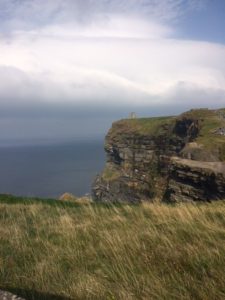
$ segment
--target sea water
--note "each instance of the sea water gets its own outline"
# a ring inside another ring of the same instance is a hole
[[[21,196],[46,197],[51,198],[57,198],[65,192],[73,193],[74,195],[81,196],[91,192],[91,187],[96,175],[103,169],[105,160],[104,149],[102,140],[92,141],[74,141],[49,144],[23,145],[0,145],[0,194],[5,193]]]

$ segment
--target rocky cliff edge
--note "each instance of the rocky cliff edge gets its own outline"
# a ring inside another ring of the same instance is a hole
[[[137,202],[145,200],[150,201],[154,200],[175,202],[180,201],[207,201],[225,198],[225,109],[214,110],[202,109],[197,110],[192,110],[175,117],[144,118],[136,119],[125,119],[114,123],[108,133],[105,140],[105,149],[107,156],[107,161],[104,170],[96,179],[94,183],[92,193],[95,201],[114,202]]]

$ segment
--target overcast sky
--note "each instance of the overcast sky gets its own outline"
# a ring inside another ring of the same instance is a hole
[[[194,107],[225,107],[225,0],[0,0],[0,140],[28,140],[88,137],[94,138],[103,136],[113,120],[128,116],[129,112],[136,111],[139,116],[149,116],[163,114],[172,114]]]

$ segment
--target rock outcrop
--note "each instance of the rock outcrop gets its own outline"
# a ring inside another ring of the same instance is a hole
[[[192,200],[197,201],[199,200],[204,201],[208,201],[221,199],[225,198],[225,163],[219,162],[207,162],[197,161],[172,157],[171,159],[168,177],[168,184],[166,188],[166,200],[175,202],[182,201],[188,201]]]
[[[193,110],[176,117],[151,118],[147,119],[128,119],[115,122],[106,137],[105,146],[105,150],[107,154],[107,162],[102,174],[97,177],[93,186],[93,198],[97,201],[117,201],[121,202],[125,201],[134,202],[145,200],[153,201],[155,199],[170,201],[211,200],[225,197],[225,174],[224,176],[225,164],[223,163],[225,156],[225,137],[212,134],[217,128],[221,128],[224,124],[225,120],[220,117],[221,110],[215,111],[205,109],[203,110]]]
[[[67,192],[63,194],[59,197],[59,200],[70,201],[76,201],[77,199],[77,197],[70,193],[67,193]]]
[[[0,300],[24,300],[26,299],[17,296],[9,292],[0,290]]]

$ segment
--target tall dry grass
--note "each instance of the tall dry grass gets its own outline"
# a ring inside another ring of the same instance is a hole
[[[0,212],[0,288],[12,291],[28,299],[176,299],[225,299],[225,202],[217,202],[209,204],[182,204],[175,206],[144,203],[140,205],[104,205],[98,204],[80,205],[46,201],[13,201],[1,199]]]

